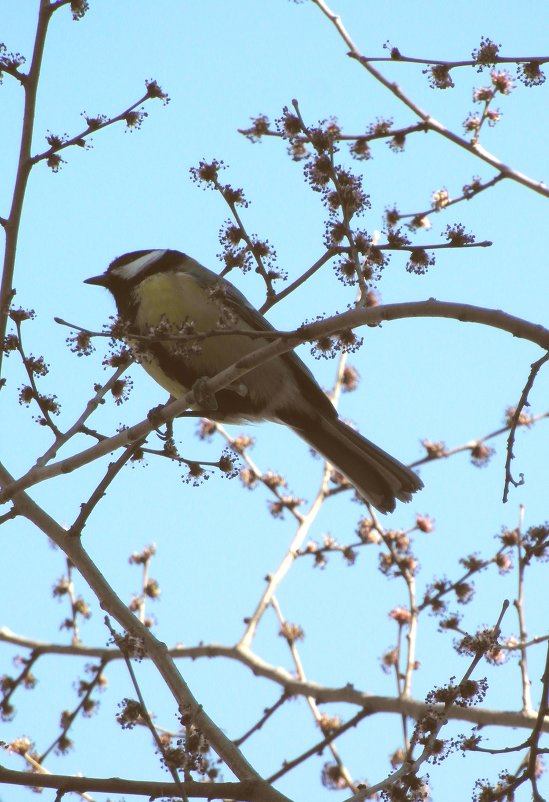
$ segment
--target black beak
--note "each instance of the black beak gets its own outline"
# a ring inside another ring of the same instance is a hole
[[[105,274],[103,274],[98,276],[92,277],[83,281],[87,284],[100,286],[104,287],[108,287],[108,276]]]

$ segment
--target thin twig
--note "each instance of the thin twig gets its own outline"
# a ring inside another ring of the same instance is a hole
[[[423,211],[410,213],[398,213],[398,220],[411,219],[421,219],[433,214],[438,214],[450,207],[464,201],[468,201],[482,192],[493,187],[498,183],[503,180],[504,176],[498,173],[496,176],[482,184],[472,185],[470,191],[464,193],[456,198],[448,199],[441,208],[431,206],[427,209]]]
[[[125,448],[116,461],[110,463],[107,468],[105,474],[96,487],[88,500],[81,504],[79,514],[69,529],[68,534],[75,537],[80,537],[87,522],[94,509],[105,495],[107,489],[126,464],[135,454],[140,448],[143,440]]]
[[[351,776],[349,771],[343,762],[335,745],[332,738],[327,744],[328,748],[332,755],[339,769],[340,773],[348,788],[354,791],[356,790],[356,786]],[[285,637],[290,650],[298,678],[302,681],[306,681],[306,677],[302,662],[297,649],[295,640],[289,637]],[[323,716],[319,709],[315,699],[311,697],[306,697],[307,703],[318,727],[322,730]],[[281,634],[283,634],[286,623],[279,604],[274,594],[271,600],[271,604],[279,621],[281,629]],[[285,762],[284,769],[288,765]]]
[[[340,724],[340,726],[320,741],[298,756],[294,759],[285,761],[283,767],[267,778],[269,782],[274,782],[305,761],[314,755],[321,754],[325,747],[330,745],[336,739],[345,732],[359,724],[364,719],[371,715],[368,710],[361,710],[354,716],[344,723]]]
[[[522,411],[528,404],[528,396],[534,384],[536,378],[541,368],[549,359],[549,350],[545,355],[531,365],[530,373],[512,418],[510,428],[507,446],[507,451],[505,467],[505,477],[503,497],[503,503],[506,503],[508,499],[509,488],[511,484],[516,487],[522,485],[524,481],[523,474],[518,481],[513,479],[511,472],[511,463],[514,457],[513,452],[516,431]]]
[[[539,741],[549,710],[549,645],[547,646],[546,660],[542,677],[542,691],[536,724],[530,738],[530,751],[527,770],[532,784],[534,802],[544,802],[537,788],[537,759],[539,752]]]
[[[519,511],[519,518],[517,547],[518,573],[518,588],[517,597],[514,603],[517,613],[519,625],[519,642],[518,647],[520,650],[519,666],[521,674],[522,696],[522,710],[530,715],[533,711],[531,696],[531,682],[528,675],[527,664],[527,650],[526,646],[527,640],[524,611],[524,584],[526,564],[524,560],[522,540],[523,536],[524,514],[524,506],[520,504]]]
[[[53,444],[48,448],[44,454],[37,459],[34,468],[37,469],[42,468],[48,464],[50,460],[56,456],[61,447],[71,439],[76,434],[84,431],[84,423],[93,413],[101,403],[110,390],[115,386],[119,379],[127,369],[129,365],[123,365],[115,370],[113,374],[106,383],[97,389],[95,395],[87,403],[84,411],[70,428],[63,432],[59,432]]]
[[[412,57],[403,55],[398,49],[398,55],[381,57],[366,57],[368,61],[375,62],[409,63],[416,64],[440,66],[445,66],[451,69],[463,67],[472,67],[479,66],[478,60],[471,59],[467,60],[458,60],[432,59],[421,57]],[[543,64],[549,62],[549,57],[545,56],[537,57],[506,57],[495,55],[493,58],[493,64],[507,64],[534,63]]]
[[[255,733],[262,729],[266,722],[287,702],[290,697],[284,690],[278,700],[272,705],[265,709],[263,714],[260,719],[241,736],[232,740],[238,748]],[[273,778],[268,778],[268,782],[274,782]]]

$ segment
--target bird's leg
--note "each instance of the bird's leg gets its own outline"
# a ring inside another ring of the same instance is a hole
[[[239,383],[237,384],[233,384],[229,385],[226,389],[234,392],[240,397],[245,398],[248,394],[248,387],[243,383]]]

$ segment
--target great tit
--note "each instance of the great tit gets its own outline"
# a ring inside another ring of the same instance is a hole
[[[174,397],[179,397],[195,386],[198,380],[213,376],[245,355],[266,344],[266,340],[238,335],[213,335],[188,346],[173,336],[187,326],[198,332],[210,332],[219,327],[256,330],[274,330],[269,323],[233,285],[185,254],[175,250],[144,250],[126,254],[115,259],[104,274],[87,279],[85,283],[102,286],[111,291],[131,345],[131,334],[152,338],[144,347],[142,338],[137,346],[139,360],[147,372]],[[287,425],[324,457],[350,481],[361,496],[383,513],[394,511],[396,498],[405,502],[424,485],[415,473],[341,421],[333,405],[316,382],[310,371],[294,352],[290,352],[273,359],[244,375],[237,385],[224,388],[215,394],[217,409],[203,411],[205,416],[215,421],[231,422],[270,420]]]

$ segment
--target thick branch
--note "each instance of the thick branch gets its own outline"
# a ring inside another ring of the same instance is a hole
[[[79,793],[90,792],[103,792],[115,795],[124,794],[146,796],[152,799],[163,797],[180,797],[182,787],[188,797],[210,799],[238,800],[244,802],[262,802],[266,799],[263,789],[254,781],[236,783],[224,782],[217,783],[207,782],[183,782],[179,785],[167,782],[138,781],[119,778],[92,778],[76,776],[48,774],[15,771],[0,766],[0,783],[29,787],[59,789],[63,794],[71,791]]]
[[[13,280],[19,227],[27,183],[31,168],[30,155],[32,140],[37,91],[47,30],[51,12],[49,0],[41,0],[31,66],[26,80],[23,85],[25,96],[20,149],[11,208],[9,215],[4,225],[6,233],[6,242],[2,280],[0,291],[0,343],[3,343],[6,331],[8,314],[13,295]],[[3,352],[0,347],[0,376]]]

